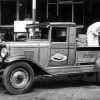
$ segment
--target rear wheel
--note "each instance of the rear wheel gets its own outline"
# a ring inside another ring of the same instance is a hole
[[[18,62],[16,63],[15,63],[11,65],[6,68],[3,74],[3,81],[4,85],[8,92],[10,92],[12,94],[21,94],[27,92],[28,92],[28,91],[31,87],[34,81],[34,72],[30,65],[24,62]]]

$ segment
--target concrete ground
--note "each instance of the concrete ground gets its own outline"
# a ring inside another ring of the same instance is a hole
[[[7,92],[2,86],[2,85],[1,83],[0,90],[0,100],[100,100],[100,86],[96,85],[96,78],[95,76],[91,77],[86,76],[82,79],[85,81],[72,81],[66,76],[59,76],[51,78],[47,77],[42,77],[36,78],[36,80],[33,86],[33,87],[28,93],[19,95],[12,95]]]

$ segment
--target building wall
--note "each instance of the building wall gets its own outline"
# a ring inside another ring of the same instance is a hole
[[[74,22],[78,25],[82,25],[85,27],[85,31],[89,25],[93,23],[93,22],[100,21],[100,0],[36,0],[36,21],[40,22],[53,21],[60,21]],[[32,0],[0,0],[0,26],[5,25],[9,25],[9,27],[7,26],[6,28],[0,27],[1,34],[2,33],[6,33],[5,30],[9,31],[9,29],[12,29],[13,32],[13,28],[12,25],[13,25],[15,20],[23,20],[27,17],[33,18],[32,17]],[[4,31],[1,31],[2,30]]]
[[[100,10],[100,0],[84,0],[84,22],[85,30],[87,30],[87,27],[93,23],[99,21],[100,21],[100,12],[99,14]]]
[[[36,8],[37,6],[36,13],[36,17],[37,21],[41,22],[48,21],[72,21],[78,24],[85,24],[87,25],[100,20],[100,4],[100,0],[40,0],[36,0]],[[0,0],[0,5],[1,9],[0,13],[1,17],[1,22],[0,20],[1,25],[9,25],[13,24],[14,19],[15,20],[24,20],[25,16],[26,18],[29,14],[32,19],[32,0]],[[47,6],[47,1],[48,1],[48,5]],[[59,3],[56,2],[60,1],[59,2]],[[16,2],[18,1],[19,3]],[[18,9],[16,8],[19,7]],[[19,17],[19,19],[17,18]],[[73,1],[75,2],[72,2]],[[77,2],[79,3],[76,3]],[[54,3],[56,4],[53,4]],[[17,11],[18,10],[20,11]],[[18,17],[17,16],[18,14]]]
[[[7,1],[2,1],[1,4],[1,24],[4,25],[9,25],[13,24],[14,20],[16,20],[16,2],[14,1],[11,2]]]
[[[0,0],[0,9],[1,7],[0,11],[1,9],[0,14],[1,12],[0,16],[1,14],[0,24],[3,25],[10,25],[14,24],[14,21],[17,20],[24,20],[26,16],[27,17],[29,14],[31,18],[32,16],[32,0]]]
[[[42,0],[44,1],[40,0],[37,0],[37,20],[41,21],[39,22],[50,21],[65,21],[74,22],[78,24],[84,24],[84,1],[82,0],[75,0],[75,2],[72,0]]]

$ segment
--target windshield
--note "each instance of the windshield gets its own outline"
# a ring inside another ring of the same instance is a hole
[[[35,29],[35,35],[32,28],[30,28],[29,30],[28,28],[29,38],[30,39],[43,39],[41,40],[46,39],[48,39],[48,30],[50,29],[46,28],[39,28]]]
[[[20,41],[33,40],[39,40],[37,39],[42,40],[47,40],[48,38],[48,28],[36,28],[34,33],[32,28],[30,28],[26,31],[28,32],[18,32],[14,34],[14,41]],[[8,39],[8,36],[7,37]],[[6,40],[7,40],[7,39],[6,38]]]

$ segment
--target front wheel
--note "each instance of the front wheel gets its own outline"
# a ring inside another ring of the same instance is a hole
[[[30,65],[24,62],[19,62],[15,63],[11,65],[6,68],[3,74],[3,82],[5,87],[9,93],[14,94],[21,94],[27,92],[28,92],[28,91],[31,87],[34,81],[34,72]]]

